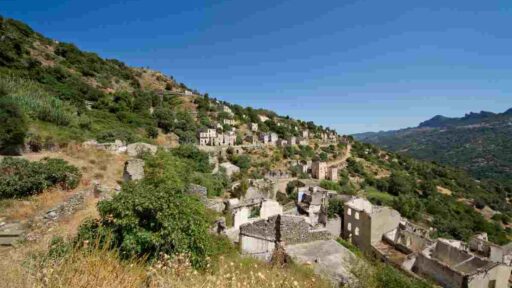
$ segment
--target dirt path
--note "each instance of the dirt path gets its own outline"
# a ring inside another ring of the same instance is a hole
[[[346,163],[347,159],[351,157],[351,152],[352,146],[349,142],[348,144],[344,154],[340,159],[337,159],[333,161],[327,162],[328,166],[340,166],[345,163]]]

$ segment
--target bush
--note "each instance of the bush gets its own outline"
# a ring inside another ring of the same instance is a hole
[[[143,181],[136,183],[127,183],[122,187],[122,191],[109,201],[101,201],[98,206],[101,218],[99,222],[87,222],[81,227],[78,239],[83,240],[101,239],[104,243],[118,249],[123,257],[127,258],[136,257],[145,257],[149,260],[155,259],[162,253],[169,255],[188,254],[193,266],[197,268],[204,268],[207,264],[207,257],[213,254],[213,242],[208,232],[210,220],[203,205],[199,200],[184,193],[189,180],[186,174],[191,173],[186,161],[162,152],[153,157],[146,158],[146,177]]]
[[[32,195],[42,192],[44,189],[58,185],[65,189],[72,189],[78,186],[81,174],[77,168],[68,164],[67,162],[61,159],[53,159],[45,158],[38,162],[30,162],[24,159],[12,158],[5,158],[0,163],[0,198],[14,198]]]
[[[0,154],[13,155],[18,154],[20,149],[24,142],[28,129],[25,118],[20,108],[12,101],[6,98],[0,98]]]
[[[97,137],[97,141],[101,143],[114,142],[115,140],[119,140],[123,141],[127,143],[132,143],[137,141],[138,139],[131,131],[123,129],[115,129],[111,130],[107,130],[99,133]]]
[[[341,190],[341,186],[337,183],[333,181],[327,180],[322,180],[320,183],[320,187],[329,190],[331,190],[340,192]]]
[[[341,199],[331,198],[333,199],[329,199],[327,211],[328,218],[334,218],[336,215],[340,217],[343,217],[344,211],[344,206],[343,201],[339,200]]]

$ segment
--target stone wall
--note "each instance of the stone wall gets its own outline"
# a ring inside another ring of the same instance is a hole
[[[417,258],[413,268],[414,272],[427,278],[434,279],[444,287],[459,287],[463,288],[464,279],[463,275],[454,271],[447,266],[440,263],[434,259],[427,257],[421,253],[420,253]]]
[[[333,238],[326,229],[321,229],[313,230],[311,226],[307,223],[303,217],[284,215],[271,216],[266,220],[262,220],[240,226],[240,235],[253,237],[270,241],[282,241],[285,245],[309,242],[319,240],[325,240]]]

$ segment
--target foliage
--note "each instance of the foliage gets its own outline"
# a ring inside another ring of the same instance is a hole
[[[328,190],[332,190],[340,192],[342,188],[341,187],[339,184],[333,181],[327,180],[322,180],[320,183],[320,187],[321,187]]]
[[[27,126],[24,115],[17,105],[7,98],[0,98],[0,123],[2,123],[0,126],[0,154],[15,155],[24,143],[25,138],[27,131]]]
[[[343,217],[344,210],[343,209],[344,206],[342,201],[340,199],[334,198],[330,198],[332,199],[329,199],[327,211],[328,218],[334,218],[336,215],[340,217]]]
[[[251,160],[249,156],[247,155],[232,155],[234,156],[230,157],[230,161],[237,166],[243,171],[245,170],[245,171],[251,167]]]
[[[22,197],[39,193],[48,188],[58,185],[65,189],[72,189],[78,186],[81,174],[77,168],[68,164],[67,162],[61,159],[55,159],[45,158],[38,162],[31,162],[24,159],[12,158],[8,157],[1,160],[0,165],[0,198],[15,198]]]
[[[212,166],[209,162],[209,158],[208,154],[204,152],[199,150],[196,146],[192,145],[180,145],[180,146],[171,150],[171,154],[172,154],[178,157],[190,160],[189,163],[194,167],[192,167],[195,171],[204,173],[208,173],[212,171]]]
[[[109,201],[103,201],[99,203],[98,208],[101,218],[99,222],[89,223],[83,226],[79,234],[80,239],[100,237],[110,245],[119,249],[123,257],[128,258],[136,256],[154,259],[161,253],[172,255],[185,253],[190,255],[190,260],[194,267],[203,268],[207,266],[207,257],[211,255],[213,246],[212,239],[208,234],[209,220],[204,207],[197,198],[189,196],[184,192],[190,180],[191,169],[186,161],[164,152],[160,152],[155,156],[146,158],[146,178],[142,181],[135,183],[127,183],[122,187],[122,191]]]

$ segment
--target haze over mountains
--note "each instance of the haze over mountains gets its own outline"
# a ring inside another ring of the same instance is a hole
[[[359,140],[377,145],[389,150],[408,154],[421,159],[430,160],[463,168],[477,178],[510,181],[512,174],[512,108],[502,113],[496,113],[484,111],[477,113],[471,112],[460,118],[454,118],[438,115],[421,123],[416,127],[390,131],[372,132],[356,134],[353,136]]]

